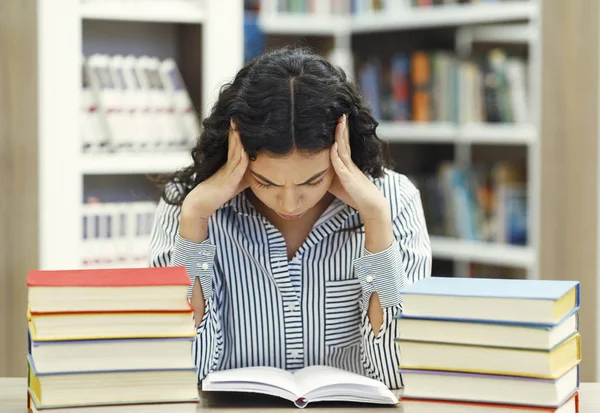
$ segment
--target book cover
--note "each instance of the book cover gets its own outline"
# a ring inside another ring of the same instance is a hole
[[[34,270],[29,273],[27,280],[28,287],[133,287],[156,286],[170,286],[174,285],[189,286],[190,281],[184,266],[178,267],[127,268],[117,269],[69,270]]]
[[[473,408],[473,412],[477,407],[483,411],[492,413],[496,410],[503,409],[501,410],[507,409],[514,410],[515,413],[522,411],[525,407],[518,405],[497,404],[489,403],[473,402],[457,401],[443,401],[426,399],[406,398],[399,397],[399,399],[406,407],[406,403],[414,403],[425,404],[433,406],[441,411],[445,411],[442,409],[447,406],[460,406],[466,408]],[[548,407],[528,406],[525,411],[529,412],[544,413],[544,412],[551,413],[555,412],[564,405],[564,404],[557,408],[553,407]],[[575,411],[579,413],[579,393],[575,392],[570,398],[565,401],[565,404],[574,399],[575,407]]]
[[[536,300],[558,300],[576,287],[576,306],[580,304],[579,281],[557,280],[526,280],[475,278],[429,277],[407,286],[403,291],[403,295],[416,294],[465,297],[504,298]]]
[[[555,384],[558,379],[553,379],[530,377],[519,377],[485,374],[473,372],[460,372],[433,370],[405,369],[400,368],[400,374],[414,373],[439,377],[441,376],[468,377],[477,380],[492,378],[492,376],[495,380],[525,383]],[[565,397],[556,404],[544,406],[524,403],[506,403],[502,405],[537,407],[548,409],[555,409],[563,405],[578,392],[581,383],[579,366],[576,366],[564,374],[561,378],[575,372],[576,376],[574,389]],[[406,400],[428,400],[442,402],[473,403],[494,404],[499,403],[493,403],[480,397],[478,400],[465,400],[455,397],[451,398],[428,398],[413,396],[405,394],[403,390],[399,397],[399,401]]]

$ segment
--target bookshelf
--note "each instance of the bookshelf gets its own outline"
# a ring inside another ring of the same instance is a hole
[[[105,186],[113,185],[115,176],[158,174],[170,172],[188,165],[191,160],[187,149],[169,150],[87,153],[82,150],[79,126],[73,119],[79,119],[81,99],[81,79],[80,56],[104,53],[110,56],[127,54],[155,56],[161,59],[171,57],[176,60],[196,108],[206,114],[214,100],[219,87],[237,72],[243,63],[243,6],[241,0],[223,2],[219,0],[142,0],[138,1],[94,0],[66,0],[60,9],[43,2],[38,3],[40,116],[40,176],[39,269],[80,268],[82,253],[82,219],[86,177],[95,177],[95,181],[106,179]],[[226,36],[222,30],[224,26],[228,27]],[[59,233],[61,242],[56,242]]]
[[[540,176],[539,146],[540,142],[539,124],[540,90],[538,82],[541,73],[540,44],[541,1],[534,0],[445,5],[425,7],[410,7],[408,2],[388,2],[389,8],[384,11],[362,10],[358,12],[347,10],[345,14],[298,11],[281,11],[276,0],[263,1],[258,21],[261,28],[269,37],[288,39],[292,44],[303,38],[318,36],[331,38],[334,51],[340,60],[347,62],[342,68],[351,68],[349,76],[359,83],[357,61],[367,40],[361,40],[361,35],[375,43],[373,49],[397,40],[405,47],[410,47],[410,40],[402,39],[406,33],[411,40],[418,36],[414,33],[434,33],[438,40],[443,36],[445,47],[450,47],[459,59],[469,58],[480,44],[525,48],[527,57],[526,61],[528,117],[526,122],[505,123],[501,122],[488,123],[457,121],[414,122],[379,119],[378,135],[394,146],[418,146],[420,152],[427,152],[438,145],[451,148],[455,162],[468,169],[471,165],[473,152],[482,148],[505,153],[502,148],[526,153],[527,237],[526,246],[431,235],[433,258],[453,262],[455,276],[468,276],[469,264],[482,264],[524,269],[527,278],[540,278],[538,258],[539,250],[538,236]],[[391,47],[383,47],[389,56]]]

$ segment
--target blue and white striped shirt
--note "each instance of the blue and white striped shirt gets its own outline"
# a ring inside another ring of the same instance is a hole
[[[408,284],[431,275],[431,250],[418,189],[404,176],[387,169],[384,176],[373,181],[389,201],[395,241],[391,247],[374,255],[364,249],[364,230],[343,231],[361,224],[359,214],[337,198],[321,216],[293,258],[288,260],[284,237],[271,223],[254,209],[243,192],[223,205],[210,219],[207,240],[196,244],[180,237],[178,232],[180,207],[170,205],[161,200],[158,207],[150,245],[150,266],[185,266],[192,282],[198,276],[206,303],[205,315],[199,326],[194,351],[200,381],[211,371],[252,366],[270,366],[292,371],[311,365],[327,365],[340,368],[380,380],[393,390],[402,387],[402,380],[399,372],[400,354],[394,340],[398,335],[396,323],[393,316],[402,309],[401,291]],[[379,332],[372,331],[367,313],[370,295],[377,291],[384,313],[383,323]],[[179,190],[175,185],[170,185],[169,191]]]

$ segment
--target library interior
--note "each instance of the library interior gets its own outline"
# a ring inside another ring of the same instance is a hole
[[[151,256],[159,243],[156,228],[168,220],[158,216],[162,176],[195,167],[201,156],[195,151],[204,129],[215,125],[202,122],[213,113],[219,94],[242,68],[274,49],[316,53],[342,72],[367,107],[376,136],[389,154],[391,169],[418,191],[430,260],[421,267],[435,283],[415,277],[411,284],[412,251],[401,251],[396,274],[409,278],[402,281],[402,312],[382,323],[394,323],[393,346],[398,346],[406,412],[600,411],[600,3],[597,0],[0,0],[0,412],[76,413],[76,407],[90,406],[90,413],[108,413],[112,404],[131,407],[131,412],[209,412],[220,401],[197,398],[197,371],[209,349],[193,360],[174,356],[192,348],[199,353],[200,342],[214,339],[213,345],[230,355],[214,362],[214,366],[251,367],[272,359],[238,348],[226,318],[212,324],[214,306],[228,306],[223,315],[242,311],[257,312],[248,329],[276,329],[285,324],[293,305],[286,304],[285,290],[271,328],[259,321],[270,318],[251,298],[232,303],[237,286],[223,287],[231,298],[218,295],[219,281],[207,289],[199,274],[206,311],[189,338],[188,301],[168,318],[146,322],[152,311],[164,311],[169,297],[143,295],[156,307],[137,319],[134,297],[116,287],[135,287],[136,270],[163,284],[188,282],[187,275]],[[367,338],[337,339],[331,325],[335,308],[342,317],[341,334],[375,320],[370,308],[360,314],[366,283],[355,260],[357,276],[343,284],[326,280],[322,315],[317,304],[301,304],[304,347],[295,349],[288,324],[274,349],[285,353],[278,367],[295,366],[289,359],[306,358],[296,366],[323,364],[308,354],[323,351],[343,366],[353,366],[351,358],[376,358]],[[119,355],[106,382],[123,383],[115,370],[156,366],[157,376],[140,379],[181,385],[154,403],[177,402],[165,410],[128,405],[153,395],[136,388],[125,398],[112,400],[116,386],[98,385],[103,379],[97,370],[108,369],[110,354]],[[215,269],[246,272],[254,278],[253,264],[265,261],[258,247],[243,245],[243,240],[217,246],[217,257],[228,257],[236,263],[215,262]],[[79,288],[106,286],[114,279],[113,307],[94,307],[102,288],[79,296],[79,300],[68,295]],[[309,342],[309,322],[324,323],[324,350],[315,350]],[[97,327],[123,340],[122,348],[95,347]],[[386,389],[379,389],[373,382],[356,401],[386,403]],[[127,342],[172,330],[172,343]],[[244,375],[214,376],[204,386],[215,386]],[[298,408],[313,399],[286,388]],[[93,396],[79,389],[80,375],[97,388]],[[342,308],[344,295],[357,288],[352,309]],[[239,254],[219,255],[220,246],[239,246]],[[314,391],[314,399],[332,397],[325,386]],[[158,357],[154,365],[152,352],[172,351],[172,359]],[[130,311],[127,319],[111,315],[110,308]],[[292,115],[291,124],[321,122]],[[208,338],[197,332],[208,325],[217,332]],[[244,397],[234,403],[231,411],[245,411]],[[368,375],[386,377],[366,362]],[[252,104],[246,104],[245,121],[252,121]],[[84,270],[78,283],[68,271]],[[107,285],[92,278],[106,273]],[[296,90],[298,101],[312,93]],[[317,288],[295,285],[291,274],[289,288]],[[88,354],[106,352],[104,361]],[[242,342],[262,333],[245,333]],[[346,248],[333,242],[321,248]],[[377,289],[383,307],[387,294]],[[213,263],[196,265],[209,272]],[[169,374],[167,362],[179,363]]]

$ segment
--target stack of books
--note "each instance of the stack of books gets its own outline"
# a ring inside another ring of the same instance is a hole
[[[160,412],[195,413],[199,398],[196,369],[192,354],[192,347],[195,334],[192,309],[187,301],[188,275],[183,267],[162,268],[115,269],[56,271],[32,271],[27,279],[29,304],[28,407],[31,412],[65,413],[78,412],[109,413],[139,412],[144,413]]]
[[[579,383],[580,339],[578,328],[578,315],[580,295],[580,283],[573,281],[523,280],[431,277],[411,285],[403,292],[404,310],[398,317],[399,336],[397,340],[401,353],[401,370],[404,386],[400,399],[404,401],[404,412],[488,411],[528,411],[575,412],[577,408]]]

